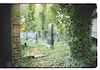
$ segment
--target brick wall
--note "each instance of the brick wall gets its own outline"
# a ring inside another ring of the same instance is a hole
[[[22,64],[21,63],[21,55],[20,42],[20,4],[12,4],[11,7],[11,26],[12,30],[11,34],[12,42],[12,57],[14,64],[13,62],[14,66]]]

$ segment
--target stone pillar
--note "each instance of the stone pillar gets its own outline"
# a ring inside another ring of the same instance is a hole
[[[53,32],[53,25],[51,23],[48,25],[48,29],[47,42],[47,46],[50,50],[51,47],[52,49],[54,45]]]
[[[21,63],[21,55],[20,42],[20,5],[18,4],[12,4],[11,7],[11,26],[12,30],[11,35],[12,43],[11,41],[12,45],[12,54],[13,64],[16,68],[16,65],[18,65],[18,68]]]

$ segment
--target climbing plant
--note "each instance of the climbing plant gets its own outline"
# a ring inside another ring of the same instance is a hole
[[[92,45],[91,42],[91,31],[92,21],[91,16],[96,7],[96,5],[92,4],[70,4],[64,5],[60,4],[60,7],[65,10],[66,10],[68,16],[70,16],[71,21],[68,25],[68,34],[67,34],[69,39],[68,42],[68,43],[70,47],[71,57],[72,57],[77,60],[81,60],[84,61],[85,65],[87,65],[88,68],[89,66],[90,61],[91,63],[91,50],[90,50]]]

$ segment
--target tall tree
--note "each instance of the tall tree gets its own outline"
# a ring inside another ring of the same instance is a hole
[[[39,14],[40,14],[41,22],[41,38],[44,39],[45,37],[45,16],[46,4],[41,4],[42,10]]]
[[[33,8],[35,8],[34,4],[27,4],[28,6],[28,10],[27,8],[28,12],[26,18],[27,27],[27,31],[33,30],[34,32],[34,24],[33,26],[34,21],[34,17],[35,9]]]
[[[26,18],[28,11],[28,5],[26,4],[21,4],[20,7],[20,20],[21,20],[20,24],[21,32],[25,32],[26,30],[27,23],[25,22],[26,20],[25,16]]]

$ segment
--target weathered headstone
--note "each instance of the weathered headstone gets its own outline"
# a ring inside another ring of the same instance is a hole
[[[32,39],[30,40],[34,39],[34,33],[32,32],[28,32],[28,39]]]
[[[28,40],[28,32],[26,30],[26,39],[24,40]]]
[[[39,37],[41,37],[40,32],[39,30],[38,34],[39,32]]]
[[[39,42],[38,41],[37,31],[36,33],[35,31],[34,35],[35,43]]]
[[[56,41],[58,36],[57,32],[54,32],[53,35],[54,41]]]
[[[50,49],[54,47],[54,43],[53,34],[53,25],[51,23],[48,25],[48,29],[47,42],[47,47]]]
[[[25,32],[21,32],[20,35],[20,39],[25,40],[26,38],[26,33]]]
[[[45,38],[47,38],[47,31],[45,31]]]
[[[40,36],[39,30],[37,33],[37,37],[39,38]]]

